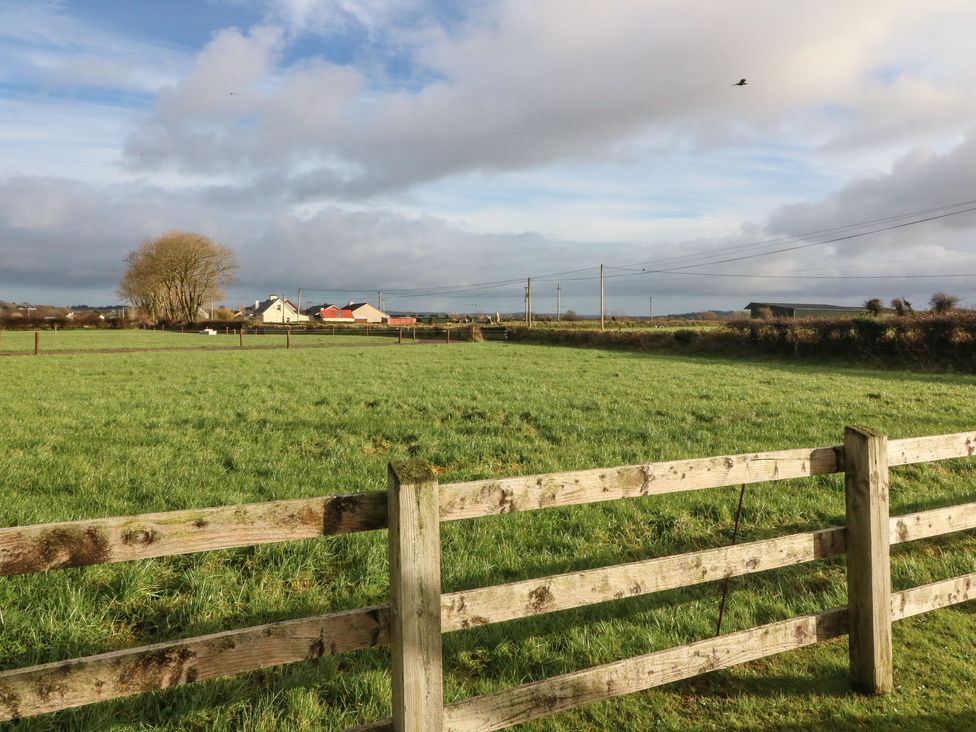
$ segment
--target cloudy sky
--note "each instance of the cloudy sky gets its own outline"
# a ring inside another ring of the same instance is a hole
[[[617,0],[202,0],[196,3],[0,0],[0,299],[61,304],[113,302],[125,255],[142,241],[174,228],[200,232],[236,250],[241,273],[226,302],[235,305],[281,292],[319,302],[384,297],[388,309],[521,310],[525,277],[533,277],[535,310],[552,312],[558,283],[564,309],[597,312],[599,264],[605,264],[608,313],[646,314],[652,296],[655,313],[741,308],[750,300],[862,303],[866,298],[906,296],[918,306],[943,289],[976,306],[976,8],[972,0],[825,0],[816,3]]]

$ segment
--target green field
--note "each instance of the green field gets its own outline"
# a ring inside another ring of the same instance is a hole
[[[225,333],[221,331],[215,336],[203,335],[193,330],[185,333],[148,330],[80,330],[40,330],[39,350],[43,354],[58,352],[147,350],[231,349],[240,347],[239,335],[235,332]],[[396,338],[389,336],[338,333],[334,335],[323,331],[318,333],[294,333],[292,339],[292,348],[298,348],[311,346],[365,344],[388,344]],[[0,331],[0,353],[34,353],[34,331],[16,331]],[[270,347],[286,347],[287,335],[283,332],[276,333],[245,334],[245,348]]]
[[[0,413],[0,525],[10,525],[384,489],[387,461],[416,457],[433,463],[447,481],[839,443],[845,424],[870,424],[895,438],[976,429],[975,377],[668,356],[497,343],[466,343],[443,347],[366,348],[118,353],[0,359],[3,407]],[[0,579],[0,668],[13,668],[153,642],[387,601],[385,533],[374,532],[310,541]],[[976,615],[968,604],[899,622],[894,626],[895,692],[881,699],[848,694],[846,639],[576,710],[520,727],[525,730],[681,729],[963,729],[976,727],[976,666],[972,654]],[[728,544],[739,490],[726,489],[454,522],[442,526],[443,588],[450,591]],[[341,729],[389,715],[388,651],[377,648],[20,721],[16,729]],[[715,583],[445,635],[445,697],[455,699],[712,636],[721,588]],[[846,603],[844,565],[839,559],[734,579],[723,628],[727,632]],[[843,480],[831,476],[747,488],[740,541],[841,524],[844,513]],[[892,469],[892,514],[976,500],[976,460]],[[895,590],[976,570],[976,539],[967,535],[896,547],[891,560]]]

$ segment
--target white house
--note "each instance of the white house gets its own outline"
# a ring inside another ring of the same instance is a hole
[[[390,316],[368,303],[354,303],[350,301],[342,310],[351,310],[356,321],[371,323],[380,323]]]
[[[263,323],[279,323],[308,322],[308,316],[298,312],[297,308],[286,298],[283,299],[272,293],[266,301],[255,301],[254,308],[246,308],[247,315]]]

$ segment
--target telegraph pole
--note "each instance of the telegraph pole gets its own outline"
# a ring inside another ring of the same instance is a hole
[[[527,323],[529,328],[533,327],[532,326],[532,301],[531,278],[527,278]]]
[[[383,298],[382,291],[377,291],[378,299],[378,309],[382,311],[383,309]]]
[[[298,287],[297,294],[297,308],[299,317],[302,311],[302,289]],[[300,320],[300,316],[298,319]]]
[[[602,332],[605,326],[604,303],[604,266],[602,263],[600,266],[600,326]]]
[[[557,283],[556,294],[556,321],[559,322],[560,318],[560,293],[561,285]]]
[[[653,321],[653,296],[649,297],[649,321]]]

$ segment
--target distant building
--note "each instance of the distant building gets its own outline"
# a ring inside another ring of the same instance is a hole
[[[352,310],[334,305],[324,305],[318,309],[318,312],[315,317],[323,322],[340,322],[353,323],[356,319]]]
[[[352,311],[356,321],[370,323],[381,323],[390,316],[368,303],[354,303],[350,301],[343,309]]]
[[[255,305],[244,309],[242,314],[246,318],[254,319],[266,324],[279,323],[308,322],[308,316],[299,313],[296,307],[286,298],[279,298],[276,294],[271,294],[266,301],[255,301]]]
[[[763,317],[764,311],[768,311],[773,317],[782,317],[793,318],[853,316],[867,314],[867,309],[863,306],[843,306],[824,304],[783,303],[752,302],[744,307],[751,312],[751,317],[756,318]]]

